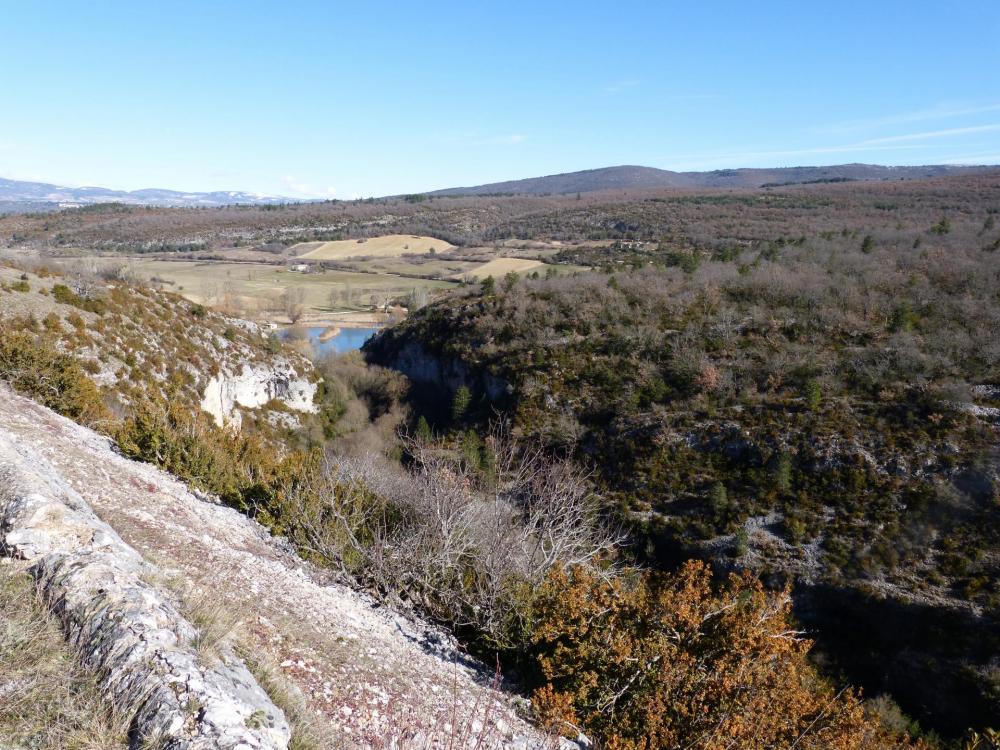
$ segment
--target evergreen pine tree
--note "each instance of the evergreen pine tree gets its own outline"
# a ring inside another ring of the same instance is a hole
[[[429,443],[433,437],[431,429],[425,416],[421,415],[418,420],[417,424],[416,433],[418,440],[422,443]]]
[[[464,385],[458,388],[455,393],[453,398],[451,410],[451,417],[454,422],[459,422],[464,418],[471,402],[471,391]]]

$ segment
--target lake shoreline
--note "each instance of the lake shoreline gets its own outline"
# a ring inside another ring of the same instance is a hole
[[[328,327],[318,336],[318,339],[322,344],[340,335],[342,329],[334,324]]]
[[[360,349],[368,339],[375,335],[383,326],[379,325],[362,327],[313,325],[300,323],[296,326],[287,326],[279,329],[278,336],[283,339],[288,339],[294,328],[304,329],[307,339],[318,354],[339,354]]]

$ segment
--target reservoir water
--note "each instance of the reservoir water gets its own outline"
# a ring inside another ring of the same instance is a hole
[[[341,353],[358,349],[381,328],[379,327],[351,328],[341,328],[337,334],[325,341],[320,340],[321,336],[328,327],[322,327],[310,327],[306,329],[308,337],[318,354]],[[278,335],[285,339],[289,333],[289,329],[283,329]]]

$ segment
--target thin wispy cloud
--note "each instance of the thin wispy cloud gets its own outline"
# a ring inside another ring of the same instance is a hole
[[[850,144],[837,146],[825,146],[795,149],[760,150],[705,154],[688,154],[675,156],[667,160],[675,168],[696,169],[745,165],[761,160],[779,158],[818,156],[846,153],[924,150],[930,147],[924,144],[903,144],[892,146]]]
[[[959,117],[968,117],[1000,111],[1000,102],[982,105],[954,104],[944,104],[928,109],[870,118],[865,118],[822,126],[815,129],[816,133],[843,133],[875,129],[918,122],[951,119]]]
[[[818,156],[824,154],[841,154],[856,151],[907,151],[928,148],[921,144],[903,144],[896,146],[882,146],[853,143],[840,146],[818,146],[806,148],[768,149],[737,151],[716,152],[708,154],[682,154],[672,157],[676,159],[696,161],[702,159],[709,159],[722,162],[732,163],[776,156]]]
[[[972,154],[967,154],[956,156],[951,156],[941,159],[942,163],[954,165],[993,165],[1000,164],[1000,151],[993,151],[984,153]]]
[[[1000,124],[989,124],[985,125],[946,129],[876,138],[863,141],[861,145],[873,145],[925,140],[968,135],[1000,130]]]
[[[640,81],[635,79],[627,79],[607,85],[603,88],[603,92],[610,94],[619,93],[626,90],[638,87],[640,85]]]
[[[960,141],[967,136],[1000,131],[1000,123],[910,133],[867,139],[844,144],[822,145],[792,149],[769,149],[717,152],[709,154],[692,154],[676,155],[666,160],[674,168],[701,169],[748,164],[777,158],[800,159],[815,156],[842,154],[859,154],[877,152],[934,150],[941,147],[940,140],[950,138]],[[949,159],[938,156],[934,160],[939,163],[986,163],[986,154]],[[976,144],[972,148],[993,148],[993,146]]]

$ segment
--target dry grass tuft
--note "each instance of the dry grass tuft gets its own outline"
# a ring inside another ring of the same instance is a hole
[[[237,638],[240,625],[239,619],[224,600],[214,596],[208,591],[190,592],[183,597],[181,602],[182,614],[199,632],[191,644],[199,659],[206,662],[221,658],[223,652],[229,649]]]
[[[257,681],[278,708],[282,710],[292,730],[292,735],[288,746],[289,750],[325,750],[343,746],[336,742],[331,729],[322,725],[322,721],[311,712],[304,697],[298,687],[288,679],[264,651],[240,643],[236,650]]]
[[[39,598],[32,579],[9,564],[0,562],[0,743],[46,750],[110,750],[127,747],[126,732],[130,717],[118,712],[102,700],[94,676],[79,666],[72,649],[65,641],[55,618]]]

